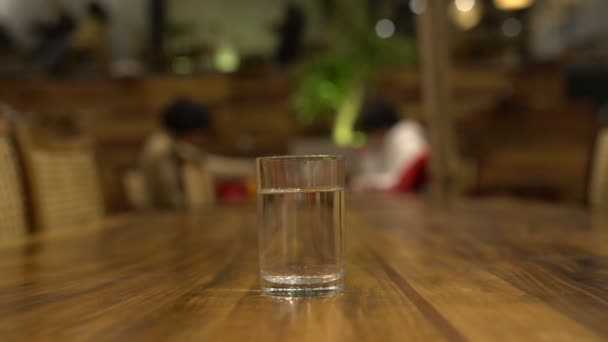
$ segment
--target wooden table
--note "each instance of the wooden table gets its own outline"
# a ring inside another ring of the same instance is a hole
[[[257,280],[256,219],[254,205],[226,206],[204,209],[194,214],[154,213],[113,220],[102,226],[6,244],[0,248],[0,337],[2,341],[72,340],[117,341],[193,340],[202,341],[435,341],[493,341],[502,340],[591,341],[608,339],[608,226],[580,210],[498,200],[479,202],[459,202],[449,207],[436,206],[415,198],[380,196],[353,199],[347,203],[347,289],[343,294],[330,298],[282,299],[260,295]]]

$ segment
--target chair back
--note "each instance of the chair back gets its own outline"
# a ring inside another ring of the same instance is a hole
[[[31,196],[34,224],[37,229],[45,231],[52,231],[97,221],[104,216],[104,211],[97,167],[91,145],[84,139],[68,139],[64,141],[46,144],[35,139],[32,128],[22,123],[18,128],[18,135]]]
[[[591,172],[589,186],[589,197],[588,199],[591,207],[600,211],[604,211],[608,209],[608,125],[599,130],[596,139],[591,161]]]
[[[8,121],[0,118],[0,240],[22,236],[27,232],[27,222],[25,212],[25,195],[23,190],[22,175],[14,145]]]

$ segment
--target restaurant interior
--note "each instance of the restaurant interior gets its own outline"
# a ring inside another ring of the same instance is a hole
[[[294,155],[342,155],[345,161],[346,231],[349,235],[349,199],[365,213],[393,213],[406,227],[410,210],[423,221],[436,212],[489,206],[512,222],[567,222],[573,230],[546,231],[546,241],[556,241],[558,235],[582,237],[589,224],[608,213],[608,20],[608,0],[292,0],[0,0],[0,269],[9,276],[0,282],[0,319],[0,331],[19,340],[25,336],[141,338],[163,331],[178,341],[185,337],[153,324],[145,333],[137,326],[112,335],[111,324],[74,323],[90,329],[71,330],[65,321],[49,319],[38,335],[28,335],[17,327],[31,317],[44,317],[42,309],[33,316],[20,316],[30,303],[10,301],[8,294],[33,301],[35,281],[87,295],[49,273],[71,264],[68,251],[78,243],[97,251],[80,251],[104,270],[125,251],[116,249],[122,237],[152,253],[163,246],[178,250],[182,240],[203,241],[230,240],[218,231],[204,239],[187,230],[177,235],[151,227],[149,236],[126,223],[120,239],[99,227],[132,221],[136,217],[159,217],[158,222],[199,226],[202,231],[216,226],[203,219],[236,222],[232,216],[244,215],[255,228],[256,178],[255,157]],[[591,312],[607,319],[606,248],[592,245],[590,255],[600,258],[595,292],[604,301]],[[172,171],[151,180],[148,154],[157,145],[156,137],[176,148],[164,161]],[[194,144],[196,160],[180,160],[178,146],[190,127],[205,136]],[[473,337],[457,321],[447,318],[456,328],[443,331],[450,340]],[[597,335],[608,336],[600,321],[578,322]],[[407,274],[395,259],[387,257],[387,275]],[[581,249],[568,249],[569,253],[553,252],[544,262],[584,254]],[[35,293],[41,305],[51,305],[68,297],[43,297],[48,288]],[[208,286],[230,283],[233,271],[227,271]],[[355,251],[362,237],[375,238],[363,227],[353,240]],[[388,165],[393,180],[371,178]],[[473,222],[493,216],[463,209]],[[491,240],[486,230],[472,228],[484,243]],[[590,232],[588,238],[607,242],[605,233]],[[211,329],[201,336],[236,336]],[[404,128],[396,146],[385,147],[398,134],[396,127]],[[527,252],[553,249],[548,242]],[[222,305],[211,298],[207,304],[194,302],[182,305]],[[189,242],[184,242],[183,253],[195,253]],[[175,189],[166,189],[166,179],[174,179]],[[258,300],[257,305],[269,311],[271,304]],[[45,275],[28,283],[33,271]],[[172,272],[178,274],[188,267],[180,264]],[[170,211],[181,217],[170,222]],[[291,317],[305,318],[297,309]],[[497,336],[478,335],[483,341]],[[196,120],[184,113],[205,117]],[[141,322],[157,322],[148,316]]]

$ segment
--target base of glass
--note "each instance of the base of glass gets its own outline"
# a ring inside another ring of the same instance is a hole
[[[331,296],[335,295],[343,291],[344,287],[343,272],[336,274],[320,276],[294,276],[284,277],[272,276],[265,274],[261,274],[261,289],[263,293],[273,296],[290,297],[304,297]]]
[[[268,295],[274,296],[287,297],[308,297],[329,296],[333,296],[343,291],[344,287],[343,285],[341,286],[335,286],[307,287],[272,287],[262,286],[262,292]]]

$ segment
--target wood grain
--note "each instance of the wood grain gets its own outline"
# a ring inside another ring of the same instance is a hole
[[[195,213],[150,213],[111,220],[102,227],[66,230],[59,235],[45,235],[0,246],[0,335],[3,341],[24,340],[105,340],[302,341],[526,341],[598,341],[608,339],[608,226],[605,221],[588,216],[583,210],[501,200],[478,202],[461,201],[444,208],[416,198],[376,195],[350,198],[347,204],[347,290],[336,297],[304,299],[278,299],[259,294],[257,277],[256,214],[254,205],[208,207]]]

